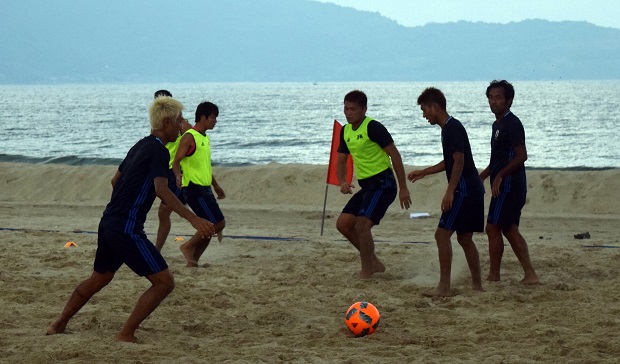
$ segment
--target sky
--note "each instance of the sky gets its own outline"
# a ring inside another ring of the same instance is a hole
[[[320,2],[331,3],[360,10],[377,12],[405,26],[422,26],[430,22],[439,23],[455,22],[461,20],[476,22],[480,21],[490,23],[504,23],[521,21],[527,19],[545,19],[551,21],[585,21],[600,26],[620,29],[620,0],[470,0],[314,0]]]

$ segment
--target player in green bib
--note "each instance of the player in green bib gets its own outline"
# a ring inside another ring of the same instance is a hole
[[[360,252],[361,266],[360,278],[365,279],[371,278],[374,273],[385,271],[385,265],[376,257],[374,242],[371,231],[372,227],[379,224],[388,208],[398,195],[401,208],[408,209],[411,204],[410,194],[406,182],[406,177],[401,157],[390,134],[382,124],[366,115],[367,107],[367,97],[362,91],[356,90],[348,93],[344,99],[344,113],[348,122],[341,130],[337,171],[341,194],[352,194],[355,186],[346,182],[346,165],[349,154],[353,157],[354,169],[361,190],[354,194],[344,208],[337,221],[337,228],[351,243]]]
[[[168,187],[183,204],[186,204],[181,188],[176,186],[176,180],[172,169],[173,161],[181,139],[182,135],[191,128],[191,124],[181,115],[182,120],[180,133],[175,141],[169,142],[164,146],[168,149],[170,157],[168,176]],[[158,216],[159,222],[156,241],[156,248],[161,251],[170,232],[171,228],[171,218],[172,209],[162,201],[160,204],[158,211]],[[155,99],[161,96],[165,96],[172,97],[172,94],[167,90],[157,90],[154,95]]]
[[[193,211],[199,216],[213,223],[216,234],[220,233],[225,226],[224,216],[213,194],[214,189],[218,199],[225,198],[225,193],[212,175],[210,138],[205,132],[214,128],[217,121],[219,110],[217,106],[210,102],[203,102],[196,107],[194,127],[183,134],[173,162],[173,169],[176,179],[177,186],[182,188],[184,198]],[[188,267],[198,267],[198,261],[210,243],[212,237],[204,237],[200,234],[196,234],[185,243],[180,246]]]

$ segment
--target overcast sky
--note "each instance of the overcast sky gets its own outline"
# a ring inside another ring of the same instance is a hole
[[[475,0],[315,0],[363,10],[377,12],[406,26],[421,26],[430,22],[441,23],[452,22],[461,20],[472,21],[480,21],[492,23],[505,23],[530,19],[544,19],[552,21],[572,20],[577,21],[586,21],[600,26],[611,27],[620,29],[620,0]]]

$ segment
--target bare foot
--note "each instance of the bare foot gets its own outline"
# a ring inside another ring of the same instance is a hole
[[[487,281],[494,282],[498,282],[500,281],[500,277],[498,273],[498,275],[493,274],[489,274],[487,278]]]
[[[380,260],[376,259],[373,263],[373,272],[380,273],[381,273],[385,272],[386,268],[385,266]]]
[[[385,272],[385,266],[375,255],[375,258],[372,263],[372,267],[374,271],[378,273],[382,273]]]
[[[65,331],[66,325],[60,325],[56,322],[55,322],[51,324],[50,324],[47,329],[46,331],[46,335],[51,335],[64,333]]]
[[[475,291],[483,292],[485,291],[482,286],[483,285],[479,285],[475,284],[477,285],[472,285],[472,289]]]
[[[180,249],[187,263],[186,267],[196,267],[198,266],[197,262],[194,258],[194,249],[188,247],[186,242],[185,244],[180,245],[179,249]]]
[[[426,292],[421,293],[423,296],[428,297],[434,298],[439,297],[451,297],[456,295],[458,293],[454,290],[444,290],[437,288],[434,289]]]
[[[368,271],[362,269],[359,273],[358,275],[360,279],[368,279],[372,278],[373,274],[376,273],[380,273],[385,272],[386,268],[384,264],[382,263],[381,263],[378,259],[373,262],[371,269]]]
[[[535,285],[540,284],[540,281],[537,275],[533,274],[535,275],[526,275],[520,282],[521,284],[528,285]]]
[[[121,342],[136,343],[138,342],[137,338],[133,335],[126,335],[118,334],[116,338],[116,341]]]

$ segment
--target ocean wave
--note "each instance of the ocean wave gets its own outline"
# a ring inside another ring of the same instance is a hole
[[[36,157],[17,155],[0,154],[0,162],[41,164],[60,164],[76,166],[101,165],[109,165],[118,166],[122,161],[122,159],[72,156],[50,157]],[[272,158],[267,157],[263,159],[258,158],[256,163],[248,162],[219,162],[216,160],[211,161],[213,166],[230,167],[240,167],[258,165],[263,165],[272,163],[289,164],[298,164],[301,162],[293,161],[277,161]],[[579,166],[565,167],[534,167],[526,166],[526,170],[545,170],[568,171],[600,171],[616,169],[619,168],[614,166],[598,167]],[[312,164],[327,164],[325,163],[309,163]],[[422,156],[426,153],[420,153]]]
[[[17,155],[0,154],[0,162],[20,163],[41,164],[60,164],[76,166],[101,165],[109,165],[118,166],[122,161],[122,159],[114,158],[81,157],[77,156],[47,157],[36,157]],[[213,166],[238,167],[256,165],[256,163],[243,162],[225,163],[220,163],[216,161],[212,161]]]
[[[0,154],[0,162],[28,163],[39,164],[60,164],[77,166],[90,165],[119,165],[122,160],[114,158],[103,158],[89,157],[71,156],[49,157],[37,157],[17,155]]]

